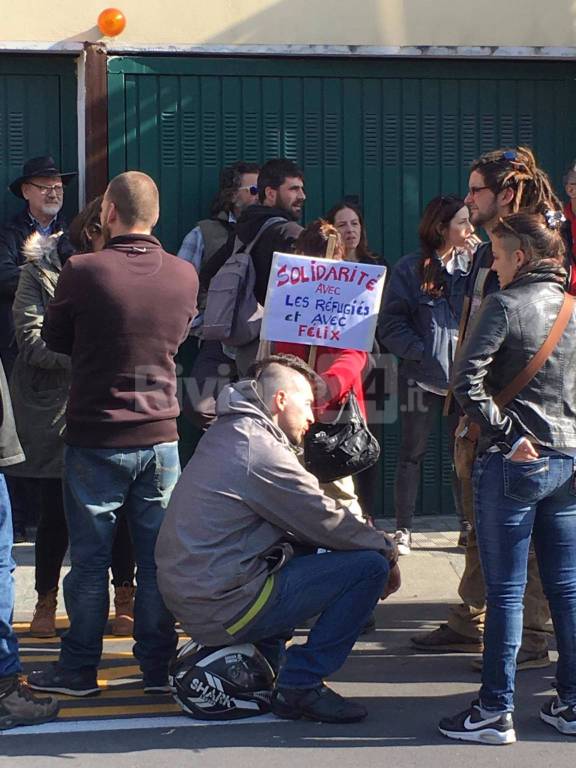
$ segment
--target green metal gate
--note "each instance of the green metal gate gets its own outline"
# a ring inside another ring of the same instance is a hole
[[[440,192],[464,191],[467,187],[467,166],[480,152],[505,145],[526,144],[534,148],[539,161],[558,183],[564,166],[576,152],[573,136],[574,77],[576,66],[570,63],[537,62],[401,60],[145,57],[109,60],[109,159],[111,176],[126,169],[144,169],[160,184],[162,212],[158,232],[167,249],[176,250],[186,232],[207,212],[221,166],[239,160],[260,161],[282,155],[298,161],[304,167],[307,197],[306,220],[314,219],[345,195],[358,196],[367,219],[370,246],[392,263],[415,246],[419,215],[428,199]],[[439,430],[423,465],[420,514],[438,514],[450,511],[450,463]],[[384,514],[392,514],[391,494],[398,441],[397,426],[388,424],[383,430],[384,454],[383,465]]]
[[[63,170],[76,170],[78,165],[77,140],[77,88],[75,59],[69,57],[47,56],[0,56],[0,191],[0,221],[15,214],[23,204],[7,190],[7,185],[21,174],[22,165],[30,157],[51,154]],[[77,208],[77,184],[75,180],[65,195],[65,210],[69,217]]]

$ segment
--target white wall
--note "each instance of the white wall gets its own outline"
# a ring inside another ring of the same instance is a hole
[[[105,40],[115,47],[194,46],[261,45],[282,46],[291,45],[434,46],[551,46],[558,48],[576,46],[576,0],[477,0],[473,3],[461,0],[311,0],[153,0],[53,0],[48,3],[43,0],[3,0],[9,11],[4,10],[0,19],[0,46],[6,49],[32,49],[36,47],[65,47],[75,43],[103,39],[95,25],[99,12],[111,4],[122,9],[127,19],[127,28],[118,38]]]

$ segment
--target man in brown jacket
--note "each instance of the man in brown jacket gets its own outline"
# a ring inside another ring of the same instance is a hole
[[[71,357],[71,387],[67,406],[64,460],[64,502],[69,532],[71,568],[64,581],[64,595],[71,626],[62,639],[59,661],[49,668],[29,674],[30,687],[75,696],[98,695],[97,669],[101,656],[109,606],[108,572],[120,509],[127,516],[138,570],[134,617],[134,654],[141,668],[145,693],[159,693],[168,690],[168,665],[177,642],[173,619],[164,605],[157,587],[154,557],[156,537],[179,472],[177,419],[179,412],[174,358],[195,317],[198,280],[193,267],[163,250],[159,241],[151,233],[159,217],[159,192],[153,180],[142,172],[128,171],[112,179],[102,201],[101,221],[108,246],[98,253],[74,255],[67,260],[46,313],[42,334],[48,348]]]
[[[159,587],[167,605],[195,641],[210,646],[254,642],[276,670],[280,667],[272,700],[272,712],[286,719],[306,718],[326,722],[354,722],[366,716],[365,708],[338,695],[321,682],[343,664],[378,600],[397,590],[400,584],[396,546],[389,537],[357,520],[350,512],[324,494],[317,481],[298,461],[299,446],[314,417],[312,413],[314,373],[301,359],[279,354],[261,362],[254,378],[224,388],[217,402],[218,418],[203,437],[175,489],[159,535],[156,551]],[[305,645],[284,645],[295,625],[319,615]],[[329,551],[316,555],[317,547]]]

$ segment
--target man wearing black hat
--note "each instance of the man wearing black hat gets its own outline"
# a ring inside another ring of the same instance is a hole
[[[10,192],[28,203],[24,209],[0,228],[0,357],[8,380],[17,354],[12,313],[12,307],[20,273],[20,267],[24,263],[23,246],[28,237],[36,231],[46,235],[65,230],[66,225],[61,213],[64,187],[75,177],[76,173],[61,173],[51,155],[31,158],[24,164],[21,175],[9,185]],[[37,504],[39,499],[33,499],[34,491],[25,478],[8,478],[9,491],[12,503],[15,541],[24,541],[26,537],[25,524],[28,506]]]
[[[62,173],[57,169],[54,159],[48,155],[30,159],[23,166],[22,175],[12,182],[9,186],[10,191],[16,196],[26,201],[27,207],[0,228],[0,354],[7,376],[9,376],[17,352],[15,342],[12,318],[12,305],[19,278],[20,268],[24,261],[22,247],[27,238],[35,231],[48,235],[66,228],[65,222],[61,214],[64,187],[75,177],[76,173]]]

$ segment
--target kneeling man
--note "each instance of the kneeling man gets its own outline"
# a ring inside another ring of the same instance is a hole
[[[255,643],[278,672],[271,711],[286,719],[306,718],[326,722],[354,722],[367,716],[363,706],[343,698],[322,683],[343,664],[380,597],[385,598],[400,587],[396,547],[391,538],[361,522],[321,491],[317,479],[304,468],[298,458],[301,441],[314,419],[312,408],[317,375],[299,358],[277,354],[257,364],[254,378],[224,388],[217,402],[217,420],[204,435],[175,488],[157,542],[158,583],[166,603],[193,640],[211,647],[247,642]],[[314,616],[319,616],[305,643],[284,646],[293,629]],[[316,547],[330,551],[316,555]]]

